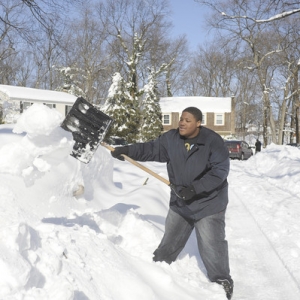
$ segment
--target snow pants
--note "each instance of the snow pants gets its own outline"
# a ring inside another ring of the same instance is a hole
[[[194,228],[196,233],[198,247],[201,258],[207,271],[207,275],[210,281],[214,282],[219,279],[227,279],[231,281],[228,252],[228,244],[225,238],[225,210],[219,213],[206,217],[195,222],[184,218],[170,209],[169,210],[165,225],[165,232],[162,240],[156,251],[155,249],[153,260],[156,261],[164,261],[170,264],[175,260],[184,247],[190,236]]]

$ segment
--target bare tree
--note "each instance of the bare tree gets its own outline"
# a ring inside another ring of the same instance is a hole
[[[226,97],[234,95],[235,103],[234,102],[236,120],[235,120],[237,132],[244,138],[248,127],[252,124],[258,125],[257,116],[261,115],[259,109],[260,105],[256,101],[258,92],[257,87],[257,80],[253,73],[248,70],[243,68],[245,57],[245,53],[238,53],[235,43],[220,37],[216,37],[205,47],[200,47],[195,52],[189,66],[189,74],[186,81],[186,94],[197,96],[198,95],[218,97]]]
[[[35,55],[35,59],[39,56],[43,56],[43,63],[33,60],[31,61],[36,68],[35,72],[38,76],[37,80],[33,79],[29,80],[29,71],[28,67],[22,68],[23,74],[17,72],[23,79],[17,78],[8,81],[7,79],[13,72],[1,76],[7,77],[2,82],[6,82],[10,84],[28,84],[30,80],[32,85],[39,87],[51,87],[52,82],[51,75],[51,67],[49,64],[46,73],[45,69],[39,70],[40,66],[45,66],[45,62],[49,62],[50,53],[59,43],[64,24],[68,20],[68,16],[71,8],[73,8],[81,2],[74,0],[58,1],[60,0],[5,0],[0,2],[0,66],[7,66],[9,61],[18,62],[25,54],[29,57],[38,52],[41,55]],[[48,47],[47,52],[47,59],[45,56],[45,43]],[[28,58],[24,60],[25,65],[28,61]],[[45,76],[49,76],[48,77],[45,83]],[[2,68],[2,74],[6,69]],[[41,84],[42,80],[45,86]],[[34,73],[30,71],[31,75]],[[41,52],[41,48],[44,48]]]
[[[263,137],[265,147],[268,143],[268,128],[271,128],[271,140],[277,143],[276,134],[276,129],[270,96],[272,92],[272,80],[278,66],[278,58],[288,45],[284,42],[288,34],[281,31],[282,25],[282,20],[287,19],[287,15],[276,18],[273,18],[273,22],[258,22],[258,20],[268,20],[277,15],[278,12],[289,5],[282,6],[279,1],[250,0],[242,1],[224,1],[213,0],[209,1],[196,1],[209,6],[213,8],[215,13],[214,18],[210,18],[210,27],[221,30],[223,35],[227,34],[228,37],[237,42],[239,46],[238,51],[247,53],[248,59],[244,63],[244,67],[256,73],[261,90],[263,102]]]
[[[250,10],[244,15],[239,15],[229,14],[225,11],[219,8],[220,1],[210,0],[193,0],[196,2],[207,5],[218,11],[224,16],[234,19],[243,19],[248,20],[252,22],[259,23],[265,23],[277,21],[298,13],[300,13],[300,1],[290,1],[274,0],[262,1],[257,4],[253,4],[262,12],[266,12],[269,14],[265,18],[259,17],[254,13]],[[231,6],[230,1],[223,1],[223,3],[227,2]]]
[[[34,60],[36,75],[34,79],[33,77],[31,85],[36,88],[38,88],[54,90],[59,84],[57,80],[54,67],[60,64],[61,60],[61,57],[64,52],[58,39],[63,40],[62,32],[58,36],[58,31],[50,28],[44,32],[39,33],[41,38],[42,36],[42,40],[36,41],[29,49],[31,50]],[[54,39],[54,34],[56,36]]]
[[[171,30],[171,24],[166,18],[168,11],[168,2],[164,0],[151,0],[147,1],[139,0],[108,0],[101,3],[98,8],[98,14],[103,26],[108,33],[107,40],[108,45],[107,50],[111,55],[110,63],[114,68],[114,72],[120,73],[124,81],[125,89],[129,92],[124,94],[124,102],[128,107],[128,111],[135,112],[128,115],[128,121],[126,126],[129,130],[127,134],[130,141],[134,141],[137,137],[140,121],[144,119],[139,116],[141,112],[141,108],[145,95],[144,87],[150,77],[148,71],[151,67],[153,77],[163,72],[167,74],[167,78],[164,82],[161,78],[154,78],[157,94],[159,85],[161,94],[171,94],[172,85],[176,68],[182,61],[181,51],[185,50],[186,42],[185,38],[178,39],[174,43],[168,36],[168,31]],[[167,67],[161,69],[162,64]],[[178,64],[176,60],[178,57]]]
[[[199,95],[210,97],[226,97],[229,95],[236,94],[236,88],[234,87],[235,69],[235,61],[236,57],[233,55],[234,51],[230,44],[211,43],[205,47],[199,47],[197,51],[194,54],[189,65],[190,73],[187,81],[190,86],[188,94],[196,96]]]
[[[283,142],[284,133],[290,131],[292,135],[296,134],[296,141],[299,142],[299,129],[297,126],[297,120],[298,116],[295,109],[300,106],[299,95],[298,76],[300,67],[299,62],[300,54],[299,45],[300,47],[299,27],[298,25],[300,16],[296,15],[291,18],[285,20],[281,29],[282,31],[287,33],[284,42],[286,45],[281,55],[281,64],[278,69],[277,84],[280,92],[279,103],[280,110],[279,111],[278,129],[279,143]],[[286,126],[288,123],[288,119],[290,119],[290,126]]]
[[[93,6],[85,5],[78,14],[77,18],[70,22],[68,31],[65,34],[64,43],[64,60],[63,64],[77,70],[77,75],[76,73],[77,81],[81,82],[80,87],[85,93],[89,101],[96,104],[101,104],[107,95],[107,92],[111,83],[112,68],[111,61],[112,61],[110,52],[107,48],[107,39],[108,33],[105,26],[100,22],[99,22],[95,7]]]
[[[186,45],[186,40],[183,36],[173,41],[169,36],[172,24],[168,20],[167,16],[170,14],[167,0],[151,0],[147,1],[139,0],[107,0],[98,7],[99,18],[109,34],[108,40],[109,46],[108,51],[112,54],[113,63],[115,67],[115,71],[120,72],[127,81],[134,79],[127,76],[134,76],[136,81],[137,86],[142,86],[147,82],[148,76],[148,67],[158,68],[164,63],[174,62],[167,71],[168,76],[168,80],[163,84],[158,83],[161,94],[171,93],[171,85],[177,90],[179,85],[178,74],[182,74],[183,58],[187,52]],[[144,42],[143,47],[143,56],[139,60],[139,66],[135,69],[133,73],[128,72],[128,66],[126,62],[128,59],[128,55],[134,47],[134,38],[136,34]],[[122,37],[122,41],[118,38],[120,33]]]
[[[79,5],[84,1],[76,0],[66,0],[62,1],[58,0],[5,0],[0,2],[0,26],[1,34],[6,31],[6,35],[11,39],[14,34],[30,43],[37,41],[38,37],[37,33],[41,30],[46,31],[50,28],[54,28],[60,30],[60,25],[65,22],[71,9]],[[51,38],[56,38],[55,33]]]
[[[167,70],[165,72],[165,81],[158,82],[158,90],[161,96],[171,97],[175,94],[179,95],[184,93],[184,85],[187,80],[190,56],[190,52],[188,48],[187,40],[185,34],[173,40],[169,39],[165,39],[164,47],[162,47],[161,52],[158,52],[157,57],[164,58],[164,62],[165,61],[169,62]],[[163,61],[160,60],[160,63],[163,64]]]

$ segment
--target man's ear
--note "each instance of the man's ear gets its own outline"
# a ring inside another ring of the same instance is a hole
[[[201,121],[197,121],[197,127],[199,128],[201,125]]]

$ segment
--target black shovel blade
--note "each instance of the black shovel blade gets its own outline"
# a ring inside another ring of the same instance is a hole
[[[68,114],[64,120],[61,125],[62,128],[72,133],[74,141],[75,141],[71,155],[82,162],[87,163],[90,161],[98,147],[105,137],[105,136],[114,120],[99,110],[90,103],[80,96],[75,102]]]

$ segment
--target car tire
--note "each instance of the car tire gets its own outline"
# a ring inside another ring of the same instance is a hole
[[[241,153],[240,160],[244,160],[245,159],[244,154],[245,153]]]

